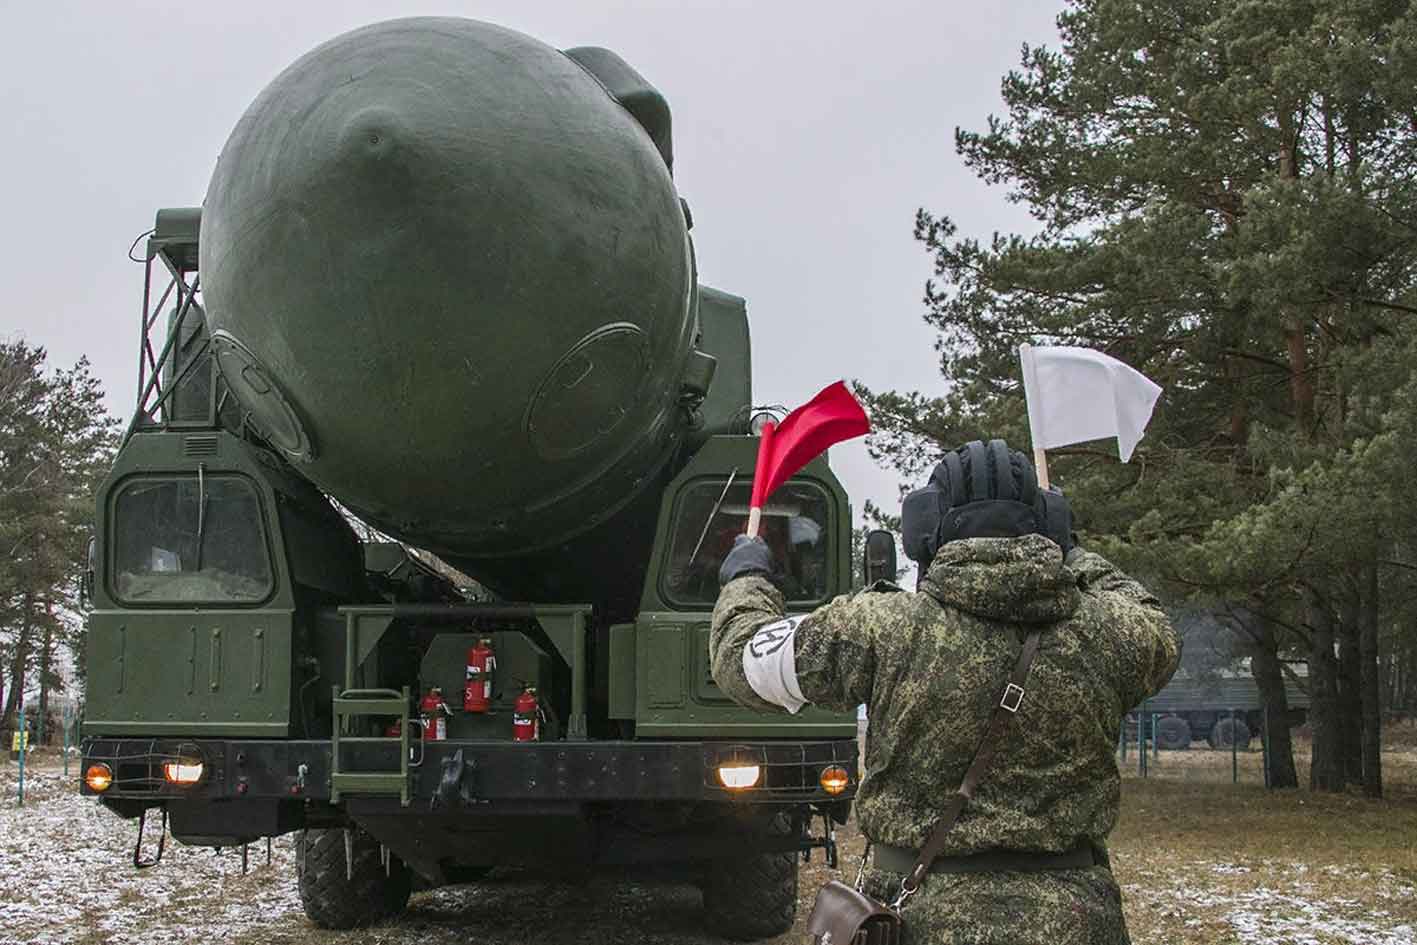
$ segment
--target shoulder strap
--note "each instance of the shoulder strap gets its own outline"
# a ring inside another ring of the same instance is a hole
[[[1024,685],[1040,645],[1041,630],[1033,630],[1026,638],[1011,675],[993,711],[990,722],[963,780],[921,851],[912,871],[902,884],[902,898],[914,892],[934,861],[942,852],[947,835],[990,766],[997,748],[1011,719],[1021,705],[1025,692]]]

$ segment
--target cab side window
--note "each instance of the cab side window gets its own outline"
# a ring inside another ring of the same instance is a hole
[[[670,603],[690,608],[711,607],[718,597],[718,570],[737,536],[745,533],[752,482],[737,481],[724,493],[725,480],[704,480],[684,488],[677,506],[669,560],[663,576],[663,592]],[[827,598],[829,501],[825,491],[810,482],[789,482],[777,491],[764,508],[760,534],[773,552],[774,579],[791,604],[817,604]]]

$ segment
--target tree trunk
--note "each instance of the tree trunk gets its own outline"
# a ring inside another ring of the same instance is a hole
[[[31,593],[25,593],[22,604],[20,632],[15,642],[15,648],[10,669],[10,691],[4,704],[3,715],[0,715],[0,730],[8,734],[16,729],[15,713],[20,709],[20,701],[23,697],[25,671],[32,628],[33,612],[33,597]]]
[[[1365,795],[1376,798],[1382,796],[1381,717],[1379,658],[1378,650],[1380,617],[1381,613],[1377,565],[1375,561],[1367,567],[1365,600],[1359,647],[1362,724],[1362,784]]]
[[[1310,779],[1310,789],[1317,791],[1341,792],[1345,786],[1341,740],[1341,732],[1337,680],[1337,664],[1334,653],[1334,618],[1327,605],[1311,588],[1304,591],[1311,632],[1311,644],[1309,661],[1310,711],[1309,715],[1313,740]]]
[[[1263,734],[1269,767],[1269,787],[1274,788],[1298,788],[1298,781],[1288,720],[1289,708],[1277,643],[1272,625],[1263,618],[1256,617],[1246,622],[1251,671],[1265,710],[1265,730]]]
[[[39,678],[40,689],[37,722],[38,729],[35,734],[35,743],[39,745],[47,745],[46,732],[49,721],[49,704],[52,658],[54,643],[52,602],[45,600],[45,616],[41,639]]]
[[[1338,701],[1339,746],[1345,783],[1354,785],[1361,784],[1363,779],[1363,724],[1359,646],[1360,626],[1367,603],[1362,594],[1355,594],[1354,600],[1343,608],[1342,616],[1336,628],[1338,640],[1338,665],[1337,669]]]

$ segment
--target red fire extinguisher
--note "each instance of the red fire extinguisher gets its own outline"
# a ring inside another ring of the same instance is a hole
[[[514,702],[513,723],[513,736],[515,741],[535,741],[540,739],[540,710],[535,688],[527,686]]]
[[[432,687],[420,702],[420,722],[423,727],[423,740],[446,740],[447,736],[446,722],[449,711],[444,702],[440,687]]]
[[[486,712],[490,706],[493,689],[493,677],[496,667],[496,658],[490,639],[482,638],[468,650],[466,661],[466,674],[463,706],[465,711],[480,713]]]

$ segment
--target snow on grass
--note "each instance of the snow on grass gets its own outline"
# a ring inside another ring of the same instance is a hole
[[[16,807],[13,770],[6,770],[0,788],[0,873],[6,887],[0,895],[0,943],[22,942],[43,945],[102,943],[140,940],[158,942],[227,942],[286,913],[302,914],[294,884],[294,850],[289,837],[274,841],[272,865],[266,866],[264,843],[250,847],[250,872],[243,877],[239,850],[215,851],[183,846],[168,838],[160,866],[137,871],[131,862],[137,823],[119,817],[77,793],[76,780],[54,771],[26,772],[26,806]],[[159,821],[149,821],[151,843],[144,854],[153,854]]]
[[[162,865],[135,871],[131,860],[137,822],[124,820],[76,793],[77,770],[66,781],[53,761],[30,770],[24,809],[15,808],[15,766],[0,764],[0,945],[111,945],[116,942],[200,942],[205,945],[516,945],[625,939],[661,945],[710,945],[693,889],[598,880],[592,889],[514,880],[416,894],[405,917],[357,932],[320,932],[305,918],[297,896],[292,836],[275,840],[273,865],[266,867],[264,844],[250,847],[250,874],[242,876],[239,852],[184,847],[169,839]],[[1128,781],[1123,797],[1123,819],[1110,844],[1135,945],[1417,945],[1417,794],[1408,782],[1396,782],[1398,799],[1383,802],[1230,786]],[[841,874],[822,865],[820,853],[802,873],[797,927],[771,943],[800,943],[815,889]],[[851,824],[840,831],[843,872],[854,871],[864,841]]]
[[[1228,932],[1223,940],[1248,945],[1413,945],[1417,940],[1416,924],[1411,920],[1417,900],[1417,888],[1401,876],[1385,869],[1370,870],[1357,865],[1331,865],[1315,868],[1303,863],[1264,859],[1248,864],[1195,861],[1133,871],[1123,889],[1129,906],[1169,919],[1190,928],[1203,925]],[[1171,941],[1165,931],[1154,937],[1137,937],[1137,943]],[[1375,900],[1387,900],[1408,919],[1375,905]],[[1206,877],[1224,877],[1209,883]]]

